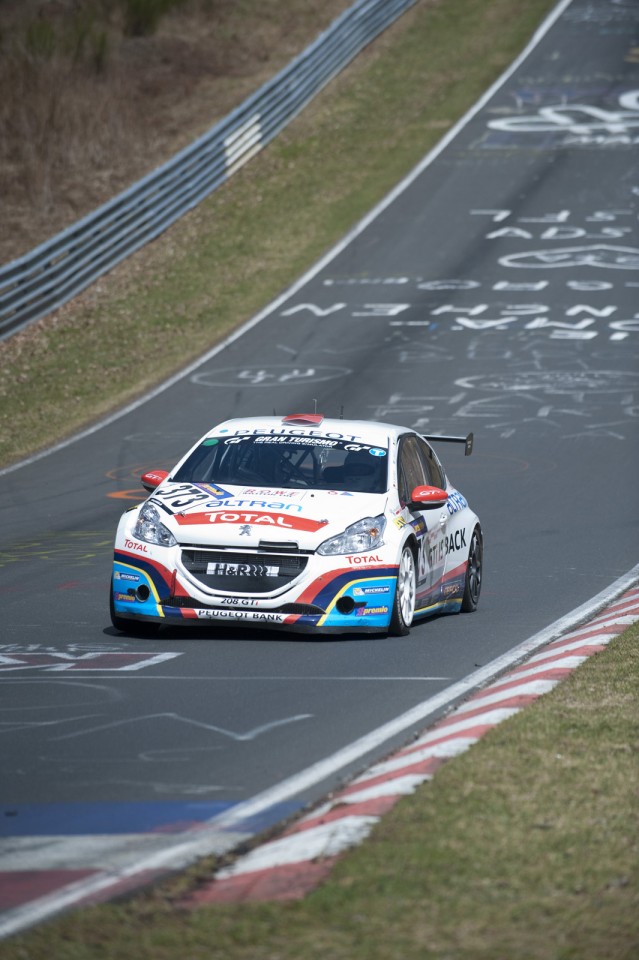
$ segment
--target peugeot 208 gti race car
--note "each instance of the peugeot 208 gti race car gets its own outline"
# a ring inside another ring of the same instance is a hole
[[[408,428],[383,423],[324,418],[315,414],[228,420],[211,429],[169,473],[158,470],[143,474],[142,483],[151,494],[145,502],[124,512],[117,531],[110,596],[111,619],[117,629],[134,634],[153,632],[159,625],[234,624],[318,632],[382,632],[403,636],[415,620],[435,613],[474,611],[481,589],[483,543],[480,522],[462,494],[451,485],[431,444],[439,440],[464,443],[466,455],[472,451],[472,437],[423,437]]]

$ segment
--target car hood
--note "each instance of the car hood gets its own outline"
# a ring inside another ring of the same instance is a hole
[[[261,543],[297,545],[299,549],[314,550],[325,540],[340,533],[349,525],[365,517],[378,515],[384,511],[387,497],[383,494],[298,489],[272,490],[239,487],[228,485],[222,488],[207,484],[189,484],[164,482],[148,500],[161,509],[162,520],[180,543],[257,548]]]

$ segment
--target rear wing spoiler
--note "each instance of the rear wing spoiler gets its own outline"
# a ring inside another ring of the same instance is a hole
[[[424,438],[429,442],[439,442],[462,443],[465,445],[465,456],[469,456],[472,454],[474,439],[474,435],[471,431],[466,437],[449,436],[439,435],[428,435]]]

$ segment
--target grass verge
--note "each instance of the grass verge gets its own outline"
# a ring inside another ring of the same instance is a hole
[[[0,344],[0,465],[7,465],[75,431],[149,388],[194,359],[285,288],[333,244],[423,156],[516,56],[553,2],[549,0],[490,0],[422,0],[358,58],[261,156],[167,232],[66,307]]]
[[[211,871],[215,863],[207,860],[177,879],[124,902],[82,910],[0,945],[1,960],[178,960],[435,960],[634,960],[639,953],[639,760],[639,627],[637,623],[529,708],[494,729],[468,752],[443,766],[431,781],[397,804],[363,845],[342,858],[326,883],[302,902],[211,906],[188,912],[176,906],[186,890]]]

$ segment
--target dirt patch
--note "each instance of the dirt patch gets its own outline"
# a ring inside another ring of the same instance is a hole
[[[151,34],[132,35],[126,19],[127,0],[4,0],[0,5],[0,188],[3,228],[0,238],[0,264],[16,258],[99,206],[200,136],[297,55],[344,10],[353,5],[350,0],[208,0],[185,0],[164,13]]]

